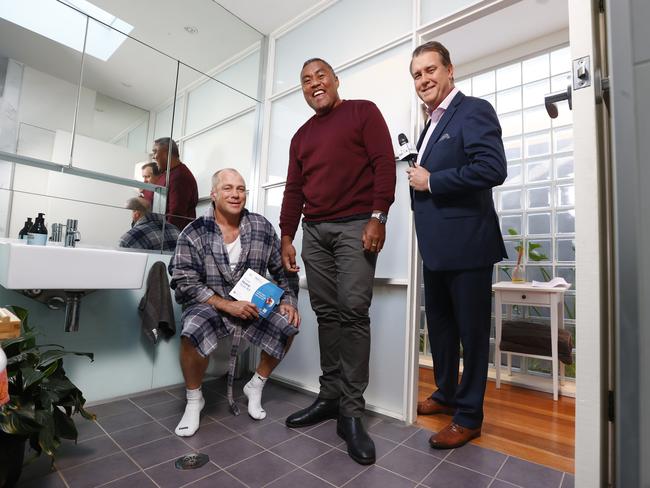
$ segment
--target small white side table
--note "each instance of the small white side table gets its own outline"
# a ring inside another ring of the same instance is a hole
[[[558,355],[558,330],[564,328],[564,316],[563,312],[564,294],[571,286],[550,288],[534,287],[529,282],[521,283],[503,282],[491,285],[495,295],[495,353],[496,389],[500,389],[501,350],[500,345],[502,333],[502,305],[508,305],[507,315],[508,319],[512,319],[512,305],[519,305],[543,307],[550,307],[551,331],[551,356],[544,356],[505,351],[507,358],[508,375],[512,375],[512,354],[541,359],[550,359],[552,363],[553,391],[553,400],[558,401],[559,385],[558,368],[564,377],[564,364],[559,362]]]

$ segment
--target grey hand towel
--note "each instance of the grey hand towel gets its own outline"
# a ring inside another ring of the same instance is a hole
[[[163,262],[157,261],[151,268],[148,275],[145,294],[141,300],[139,306],[139,313],[142,321],[141,324],[143,332],[155,345],[161,336],[167,338],[171,337],[176,333],[176,329],[173,306],[166,266]]]

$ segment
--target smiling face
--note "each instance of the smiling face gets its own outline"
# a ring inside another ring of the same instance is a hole
[[[156,143],[155,142],[152,151],[152,158],[156,163],[160,173],[165,172],[167,167],[168,155],[168,146]]]
[[[318,60],[309,63],[301,70],[301,84],[304,97],[309,106],[315,111],[317,115],[324,115],[330,112],[334,108],[341,103],[338,93],[339,81],[331,69],[324,63]]]
[[[246,188],[244,179],[238,172],[231,170],[222,170],[214,182],[215,183],[211,192],[211,198],[214,204],[216,213],[228,217],[237,217],[241,214],[246,202]]]
[[[437,52],[433,51],[425,51],[412,59],[411,64],[411,73],[414,81],[415,89],[419,97],[427,106],[431,110],[437,108],[440,104],[454,88],[454,84],[453,77],[454,69],[452,64],[444,65],[441,55]]]

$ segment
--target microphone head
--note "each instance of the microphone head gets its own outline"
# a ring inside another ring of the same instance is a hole
[[[398,141],[401,147],[402,145],[408,144],[408,140],[404,133],[400,133],[398,136]]]

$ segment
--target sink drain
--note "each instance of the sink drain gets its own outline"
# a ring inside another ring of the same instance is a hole
[[[200,453],[194,453],[178,458],[175,462],[175,468],[181,470],[196,469],[201,467],[209,461],[209,457],[207,455]]]

